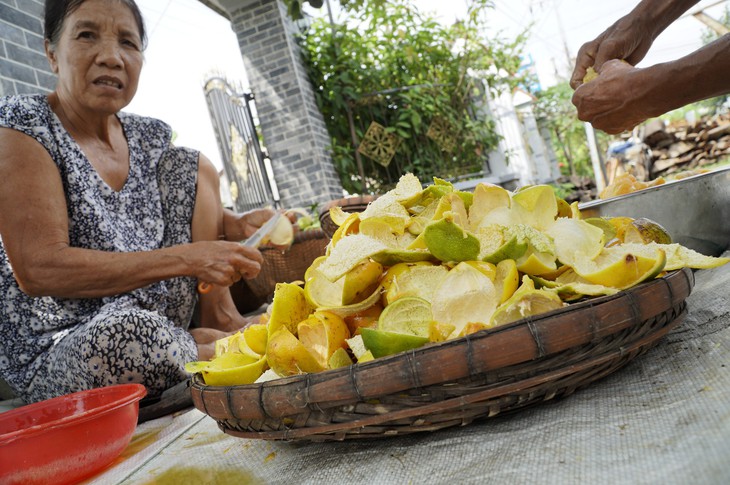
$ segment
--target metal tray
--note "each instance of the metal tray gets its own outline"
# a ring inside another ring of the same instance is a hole
[[[714,171],[671,182],[614,198],[583,203],[579,207],[584,217],[627,216],[636,218],[645,217],[657,222],[666,228],[675,242],[706,255],[719,256],[730,246],[730,166]]]

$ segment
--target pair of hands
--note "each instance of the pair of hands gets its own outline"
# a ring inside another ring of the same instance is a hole
[[[575,67],[570,80],[570,85],[575,91],[572,100],[577,109],[579,120],[590,122],[594,127],[610,134],[615,134],[632,128],[651,116],[649,107],[645,105],[646,99],[644,95],[652,80],[643,75],[642,70],[632,67],[644,58],[652,44],[653,37],[643,24],[626,15],[595,39],[583,45],[578,52]],[[588,83],[583,83],[583,79],[590,66],[600,75]]]
[[[209,284],[226,287],[236,283],[242,279],[251,279],[256,277],[260,271],[263,258],[260,251],[256,248],[245,246],[239,243],[252,235],[276,213],[273,209],[256,209],[242,213],[225,210],[223,217],[223,231],[224,239],[217,241],[203,241],[194,243],[197,259],[198,279]],[[295,222],[295,216],[287,214],[291,222]]]

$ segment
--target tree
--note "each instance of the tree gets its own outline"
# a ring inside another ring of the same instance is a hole
[[[350,193],[379,192],[393,185],[404,172],[411,172],[427,183],[434,176],[449,178],[481,171],[487,154],[498,142],[492,119],[477,115],[474,102],[483,84],[496,85],[498,79],[505,77],[516,84],[522,38],[512,42],[483,39],[479,33],[492,3],[486,0],[473,0],[468,9],[467,18],[451,26],[444,26],[431,17],[420,12],[408,0],[354,1],[341,2],[350,17],[346,23],[331,23],[324,19],[315,19],[301,38],[302,50],[316,97],[330,136],[333,161],[345,189]],[[387,154],[395,150],[395,155],[387,166],[376,161],[378,157],[363,157],[355,151],[364,139]],[[383,127],[375,141],[365,136],[373,121]]]
[[[556,155],[563,175],[574,176],[585,176],[594,177],[590,154],[586,139],[586,134],[583,122],[579,121],[575,113],[575,108],[571,102],[573,91],[568,82],[562,82],[536,94],[537,100],[535,107],[535,115],[550,131],[553,145],[556,149]],[[599,145],[605,145],[607,137],[604,133],[599,133]]]

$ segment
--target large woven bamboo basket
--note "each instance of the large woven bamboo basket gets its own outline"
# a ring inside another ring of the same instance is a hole
[[[268,440],[319,441],[388,437],[467,424],[477,419],[490,417],[565,396],[619,369],[654,345],[686,316],[686,299],[695,283],[692,270],[684,269],[612,296],[589,299],[562,309],[463,337],[364,363],[320,373],[299,375],[258,384],[226,387],[206,386],[198,374],[193,379],[191,387],[194,406],[217,421],[221,430],[233,436]]]

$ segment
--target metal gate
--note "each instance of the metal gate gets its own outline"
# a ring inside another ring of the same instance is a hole
[[[221,154],[225,172],[230,185],[229,189],[235,210],[241,212],[266,206],[279,207],[279,201],[270,167],[270,162],[263,152],[261,148],[251,108],[253,94],[238,92],[233,89],[227,81],[219,77],[214,77],[205,82],[204,91],[214,129]]]

